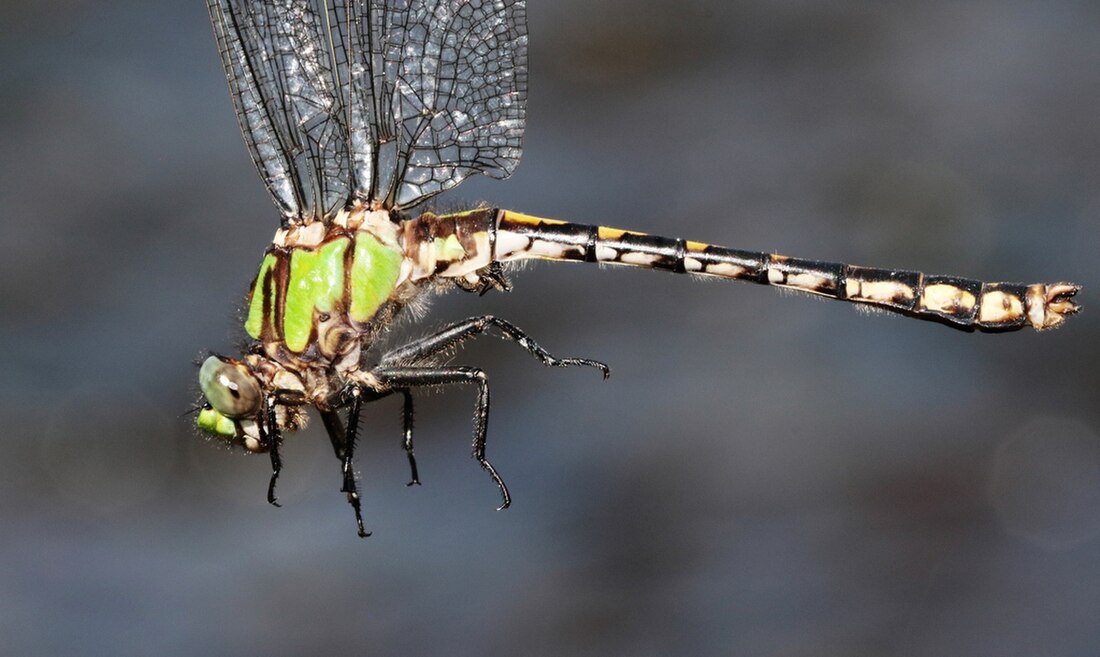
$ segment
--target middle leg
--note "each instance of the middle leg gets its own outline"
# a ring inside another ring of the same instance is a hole
[[[490,402],[489,389],[485,373],[478,368],[457,366],[453,367],[379,367],[371,371],[385,386],[406,391],[413,388],[455,384],[469,384],[478,386],[478,396],[475,409],[473,448],[473,456],[497,485],[503,501],[498,510],[506,509],[510,504],[510,495],[506,486],[496,469],[486,457],[486,442]]]
[[[330,400],[335,408],[348,406],[348,418],[346,427],[342,423],[336,410],[326,410],[321,413],[322,420],[331,442],[336,456],[342,463],[342,482],[340,491],[346,493],[349,504],[353,507],[359,536],[364,538],[371,535],[365,529],[361,511],[361,503],[354,472],[354,454],[356,445],[363,390],[358,384],[350,384]]]

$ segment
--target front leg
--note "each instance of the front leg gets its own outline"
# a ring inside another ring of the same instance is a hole
[[[264,397],[261,413],[257,420],[261,443],[269,453],[272,469],[272,474],[269,481],[267,499],[270,504],[277,507],[281,506],[277,501],[275,493],[276,485],[282,469],[282,463],[280,453],[282,437],[277,410],[277,405],[284,405],[284,421],[290,423],[291,432],[296,428],[293,408],[305,403],[304,398],[298,390],[277,389]]]
[[[277,507],[281,506],[277,501],[275,493],[276,484],[282,468],[282,463],[280,455],[281,439],[281,433],[277,424],[276,399],[276,395],[267,395],[263,403],[263,417],[258,424],[261,432],[261,440],[266,443],[269,453],[272,469],[267,495],[267,501],[272,505]]]
[[[485,373],[478,368],[466,367],[390,367],[380,366],[371,372],[381,382],[388,387],[407,390],[413,388],[455,384],[470,384],[478,386],[478,396],[475,409],[473,448],[473,456],[497,485],[503,502],[497,510],[503,510],[510,505],[510,495],[505,484],[495,468],[486,457],[486,442],[490,403],[489,389]]]

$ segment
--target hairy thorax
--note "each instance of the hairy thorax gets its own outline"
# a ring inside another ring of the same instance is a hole
[[[314,376],[347,376],[357,371],[362,354],[392,322],[396,314],[415,298],[425,284],[435,279],[453,281],[466,288],[480,284],[480,270],[492,262],[495,210],[479,210],[440,216],[429,213],[404,221],[386,211],[359,204],[341,212],[329,222],[293,223],[278,230],[250,290],[245,328],[267,357],[300,374],[311,370]]]
[[[417,292],[407,273],[409,269],[398,235],[399,225],[384,211],[361,208],[339,214],[333,222],[295,223],[279,229],[265,256],[250,291],[245,329],[258,342],[266,356],[301,374],[311,369],[340,374],[356,369],[362,349],[369,346],[380,329]]]

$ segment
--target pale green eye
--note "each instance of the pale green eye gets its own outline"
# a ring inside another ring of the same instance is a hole
[[[262,391],[258,380],[243,364],[227,361],[212,355],[204,361],[199,372],[200,386],[209,404],[218,412],[228,418],[237,419],[254,415],[259,411],[262,399]]]

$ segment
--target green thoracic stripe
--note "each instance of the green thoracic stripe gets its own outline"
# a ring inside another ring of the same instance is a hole
[[[365,323],[373,317],[379,308],[392,294],[399,274],[403,255],[399,248],[385,245],[370,233],[360,232],[356,235],[353,261],[351,269],[351,302],[348,315],[355,322]]]
[[[316,250],[296,249],[291,253],[289,278],[287,284],[285,305],[283,315],[283,338],[287,347],[293,352],[301,352],[308,345],[314,323],[315,312],[331,312],[344,295],[344,255],[350,242],[350,238],[340,238],[326,243]]]
[[[264,316],[264,297],[270,297],[274,306],[274,281],[272,277],[269,284],[268,274],[275,265],[276,257],[273,253],[268,253],[264,258],[253,287],[248,314],[245,324],[246,331],[253,339],[260,339],[265,325],[270,327],[272,323],[272,318]],[[264,289],[266,284],[269,289]]]

